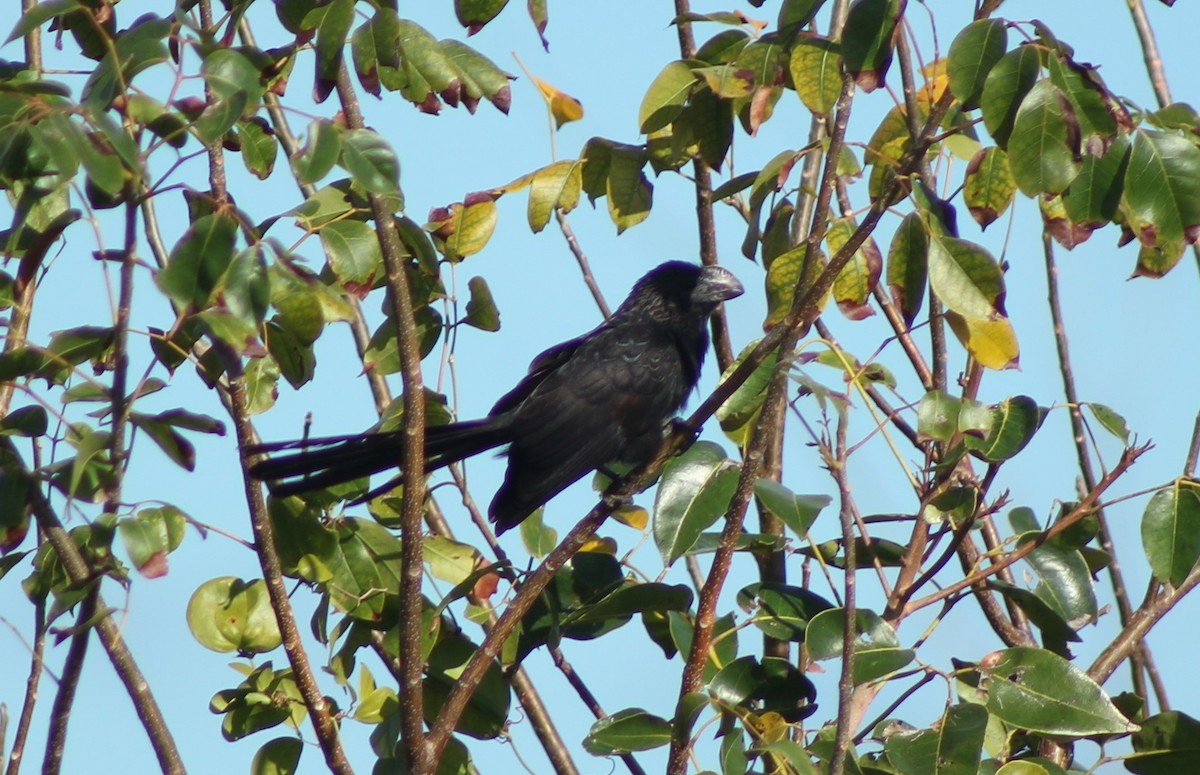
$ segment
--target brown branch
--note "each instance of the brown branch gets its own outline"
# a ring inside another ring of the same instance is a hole
[[[451,689],[431,727],[427,740],[428,755],[431,761],[438,761],[470,698],[507,640],[515,631],[522,618],[553,578],[557,571],[586,543],[623,497],[627,497],[635,488],[627,484],[612,492],[612,497],[606,497],[579,522],[526,580],[517,594],[477,649]],[[646,484],[642,476],[633,476],[632,484]]]
[[[245,459],[242,474],[245,494],[260,567],[282,641],[296,684],[309,715],[327,766],[333,772],[348,775],[353,772],[342,748],[337,722],[332,715],[329,702],[321,690],[304,648],[284,580],[270,518],[260,486],[249,474]],[[226,364],[228,387],[224,392],[226,405],[234,425],[239,448],[244,448],[255,441],[256,435],[249,416],[240,356],[222,343],[214,342]],[[224,157],[221,145],[219,141],[209,144],[209,182],[212,195],[217,202],[229,202],[226,187]],[[213,23],[210,0],[200,0],[199,6],[202,24],[205,29],[212,29]]]
[[[1133,614],[1129,622],[1112,642],[1096,659],[1088,669],[1088,676],[1102,685],[1119,666],[1121,662],[1132,654],[1144,640],[1150,629],[1190,591],[1200,583],[1200,566],[1196,566],[1187,576],[1178,588],[1167,588],[1157,595],[1148,595],[1148,599]]]
[[[698,157],[693,160],[693,176],[695,195],[700,257],[702,265],[711,266],[718,264],[718,256],[712,198],[712,182],[711,167],[702,159]],[[718,366],[723,373],[732,363],[734,357],[728,328],[728,322],[723,308],[719,308],[711,317],[712,340]],[[694,59],[697,50],[690,22],[676,23],[681,59]],[[690,11],[690,0],[674,0],[675,16],[680,17]]]
[[[271,521],[260,485],[243,465],[243,486],[250,513],[250,520],[260,566],[287,657],[297,686],[309,715],[327,766],[334,773],[349,775],[353,772],[343,750],[336,721],[331,712],[330,703],[321,691],[304,648],[285,584]],[[254,430],[248,415],[244,380],[240,376],[230,379],[228,390],[231,406],[231,415],[240,449],[253,442]],[[234,366],[240,365],[236,355],[227,354],[227,362]]]
[[[400,529],[403,551],[399,592],[399,647],[402,654],[421,654],[421,634],[423,563],[423,544],[422,525],[425,507],[424,446],[425,410],[420,350],[405,267],[407,262],[395,223],[394,214],[380,195],[368,194],[387,275],[389,304],[396,330],[403,388],[404,447],[401,462],[406,479],[403,495]],[[401,688],[401,735],[409,767],[416,772],[430,772],[436,759],[424,741],[423,665],[420,659],[405,660]],[[349,127],[362,130],[365,126],[357,97],[344,61],[338,70],[337,93]]]
[[[846,469],[846,431],[847,419],[844,409],[838,416],[833,450],[826,447],[822,450],[825,465],[833,477],[838,489],[840,503],[839,514],[843,545],[845,550],[843,593],[843,634],[841,670],[838,681],[838,708],[835,733],[834,752],[830,767],[830,775],[843,775],[853,733],[852,707],[854,702],[855,686],[853,673],[857,635],[856,589],[857,555],[852,491]]]
[[[97,611],[96,605],[99,583],[98,579],[93,581],[79,605],[75,627],[61,673],[58,689],[51,710],[46,746],[42,768],[43,775],[57,775],[61,770],[62,759],[65,751],[67,732],[72,709],[88,648],[91,630],[90,623]]]
[[[555,209],[555,215],[561,231],[567,243],[569,249],[579,265],[585,284],[591,293],[600,311],[605,319],[610,318],[612,313],[592,272],[586,254],[583,250],[565,214],[559,209]]]
[[[786,403],[787,380],[772,379],[768,387],[762,414],[754,428],[739,477],[737,488],[726,513],[726,522],[706,580],[698,598],[696,624],[678,695],[680,699],[700,688],[716,620],[717,601],[729,572],[736,543],[755,484],[760,474],[766,452],[778,431],[774,425],[767,425],[776,417],[771,408]],[[794,350],[801,331],[801,309],[807,304],[814,305],[809,313],[815,320],[819,296],[809,300],[821,280],[827,277],[840,257],[845,265],[852,254],[836,256],[804,295],[798,291],[816,273],[819,245],[825,234],[833,191],[833,183],[849,117],[849,110],[855,90],[854,81],[846,76],[838,103],[835,124],[825,162],[822,185],[819,191],[806,244],[805,257],[791,312],[782,327],[786,330],[773,349],[786,356]],[[673,731],[668,761],[668,772],[684,772],[690,749],[689,731],[679,708]],[[864,233],[853,250],[867,237]],[[863,223],[873,222],[869,214]],[[769,334],[762,341],[771,339]]]
[[[565,742],[561,736],[533,681],[523,667],[518,667],[511,675],[510,681],[518,700],[530,721],[532,727],[557,775],[575,775],[578,771]],[[427,513],[427,521],[435,534],[454,540],[454,534],[435,500],[431,496]],[[464,503],[470,509],[479,511],[462,484]],[[495,624],[496,618],[494,611],[489,611],[487,623],[483,625],[486,633]],[[400,681],[399,666],[394,665],[393,675]],[[391,659],[384,659],[392,666]],[[501,551],[500,559],[505,560]]]
[[[1161,56],[1158,49],[1155,35],[1148,18],[1142,0],[1126,0],[1142,47],[1144,61],[1160,108],[1165,107],[1173,102]]]
[[[147,682],[128,649],[116,624],[109,615],[104,614],[94,624],[95,630],[132,702],[144,726],[163,772],[168,773],[185,773],[180,756]],[[75,542],[63,526],[46,497],[38,488],[30,487],[28,501],[39,527],[58,558],[72,585],[81,586],[89,582],[94,575]],[[0,453],[16,462],[20,458],[10,437],[0,437]],[[108,608],[100,595],[97,599],[97,610],[103,612]]]
[[[1048,299],[1064,391],[1080,473],[1086,491],[1094,487],[1096,479],[1088,447],[1083,415],[1076,388],[1065,324],[1059,296],[1058,273],[1055,260],[1053,239],[1048,231],[1044,229],[1042,237],[1047,280]],[[1109,555],[1110,561],[1107,568],[1122,627],[1128,626],[1133,610],[1106,515],[1103,508],[1097,510],[1098,534],[1101,546]],[[1149,646],[1143,642],[1138,647],[1131,661],[1131,678],[1135,693],[1144,698],[1148,696],[1145,675],[1153,660]],[[1165,695],[1159,697],[1160,703],[1165,702]]]
[[[608,714],[603,709],[596,697],[571,664],[566,658],[560,646],[550,646],[550,655],[555,665],[560,671],[595,718],[600,719],[606,718]],[[644,770],[631,753],[621,753],[620,757],[632,775],[644,775]]]
[[[914,612],[960,592],[994,575],[1028,555],[1054,537],[1093,513],[1103,493],[1153,445],[1147,444],[1137,447],[1126,448],[1116,466],[1067,514],[1039,534],[1032,540],[1007,554],[988,567],[972,572],[960,580],[914,602],[907,603],[902,614],[906,616]]]
[[[12,745],[9,754],[5,775],[18,775],[39,694],[40,677],[43,671],[46,634],[45,615],[45,602],[39,598],[34,604],[34,627],[35,639],[31,649],[30,670],[26,682],[26,690]],[[5,737],[0,734],[0,744]]]

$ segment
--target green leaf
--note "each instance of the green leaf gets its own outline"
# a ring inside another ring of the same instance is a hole
[[[261,414],[273,406],[278,395],[278,380],[280,376],[279,368],[272,358],[258,358],[250,360],[246,367],[245,383],[248,401],[248,412],[252,415]]]
[[[947,308],[969,319],[989,319],[1003,312],[1005,290],[1003,273],[998,263],[987,250],[978,244],[945,236],[931,236],[929,244],[929,283]]]
[[[396,339],[396,326],[390,319],[384,321],[372,335],[368,348],[363,357],[364,368],[383,374],[392,374],[400,371],[401,365]],[[439,313],[432,307],[424,306],[414,314],[421,357],[428,355],[436,344],[443,330],[443,322]]]
[[[269,125],[260,117],[255,116],[236,124],[241,145],[241,153],[243,161],[248,171],[260,180],[264,180],[271,175],[278,152],[279,145]]]
[[[982,113],[985,125],[999,147],[1007,150],[1018,110],[1037,80],[1041,70],[1041,61],[1036,45],[1023,45],[1004,55],[989,72],[985,81],[981,102]]]
[[[1007,149],[1014,177],[1020,190],[1028,196],[1034,196],[1041,193],[1058,194],[1066,190],[1079,172],[1079,126],[1066,97],[1050,80],[1041,80],[1035,84],[1022,101],[1017,111]]]
[[[22,406],[12,411],[0,419],[0,436],[13,436],[36,437],[45,435],[48,428],[48,417],[45,409],[39,405]]]
[[[464,27],[468,28],[469,34],[475,34],[499,14],[502,9],[507,5],[508,0],[455,0],[454,6],[456,15],[459,21]]]
[[[887,262],[886,278],[893,301],[900,310],[906,324],[911,326],[921,309],[926,293],[928,270],[929,239],[922,216],[916,211],[905,216],[895,233],[889,251]]]
[[[424,561],[428,564],[430,573],[433,577],[452,584],[459,584],[473,573],[483,560],[478,550],[469,545],[440,536],[431,536],[425,542]]]
[[[645,220],[651,210],[653,188],[643,171],[646,160],[645,150],[639,147],[623,145],[616,145],[612,148],[605,190],[609,212],[619,234]]]
[[[950,89],[966,111],[979,106],[987,76],[1004,55],[1007,45],[1007,34],[1006,23],[997,19],[979,19],[966,26],[954,39],[949,48],[947,66]]]
[[[1086,402],[1085,405],[1089,408],[1096,419],[1104,429],[1119,439],[1124,443],[1128,444],[1130,437],[1128,425],[1124,417],[1106,405],[1093,402]]]
[[[248,583],[231,576],[213,579],[201,585],[193,594],[189,601],[186,614],[189,628],[199,643],[209,649],[220,652],[244,651],[250,653],[262,653],[273,650],[280,644],[281,639],[264,581],[260,579]]]
[[[230,48],[216,47],[206,55],[202,67],[202,75],[216,98],[195,122],[195,130],[205,143],[216,142],[240,120],[254,114],[265,91],[259,71],[249,59],[239,52]]]
[[[325,177],[333,168],[341,154],[341,137],[336,127],[328,120],[314,119],[309,125],[305,144],[297,155],[292,158],[293,169],[300,183],[314,183]]]
[[[1098,153],[1117,134],[1118,122],[1114,114],[1116,101],[1108,92],[1095,68],[1078,63],[1061,52],[1046,58],[1050,79],[1066,96],[1080,125],[1081,145],[1092,153]]]
[[[1149,717],[1142,722],[1139,730],[1132,735],[1131,740],[1135,754],[1123,761],[1127,770],[1140,775],[1171,775],[1188,771],[1200,757],[1200,721],[1184,713],[1176,711],[1166,711]]]
[[[391,194],[399,191],[400,164],[393,149],[388,142],[376,132],[366,129],[345,131],[341,145],[341,164],[351,175],[354,181],[369,192],[379,194]]]
[[[511,103],[511,91],[509,82],[514,76],[501,69],[492,61],[474,49],[456,40],[446,39],[440,41],[441,49],[456,69],[462,81],[464,90],[463,99],[465,105],[472,113],[480,97],[487,99],[501,112],[507,114]]]
[[[780,32],[788,32],[794,29],[808,25],[819,11],[825,0],[783,0],[780,7],[777,23]]]
[[[1109,734],[1125,734],[1138,730],[1117,709],[1102,689],[1080,669],[1061,657],[1048,651],[1026,647],[1016,647],[992,653],[980,663],[980,670],[986,675],[987,707],[990,713],[1011,726],[1040,734],[1074,737]]]
[[[457,104],[460,86],[458,70],[440,43],[423,27],[403,17],[399,20],[400,36],[399,42],[404,70],[409,77],[410,84],[402,91],[405,96],[425,109],[427,105],[437,106],[437,100],[434,93],[440,93],[450,104]]]
[[[696,85],[696,78],[692,71],[692,66],[686,61],[678,60],[668,64],[656,77],[643,97],[638,116],[640,131],[645,134],[654,132],[669,125],[679,116],[689,96]]]
[[[750,616],[750,620],[769,637],[781,640],[804,642],[807,625],[819,613],[832,607],[831,603],[807,589],[773,582],[759,582],[743,587],[737,594],[738,605]]]
[[[786,659],[765,656],[760,662],[756,657],[746,656],[729,663],[711,679],[708,686],[709,692],[726,711],[739,707],[760,714],[777,713],[788,723],[795,723],[812,714],[817,707],[811,703],[816,697],[815,687],[799,670]]]
[[[911,732],[902,732],[888,737],[885,746],[888,760],[902,772],[922,773],[929,775],[977,775],[988,722],[988,711],[980,705],[972,703],[962,703],[948,707],[939,722],[933,728]]]
[[[558,540],[558,532],[543,523],[544,508],[540,507],[519,524],[518,528],[523,544],[531,556],[538,557],[543,557],[550,553],[557,544]]]
[[[713,628],[713,634],[704,673],[704,680],[709,681],[724,667],[736,660],[738,652],[738,629],[734,614],[730,612],[718,618]],[[677,612],[668,612],[668,619],[671,636],[679,653],[686,654],[690,652],[694,630],[694,620],[688,615]]]
[[[902,668],[914,660],[915,652],[911,649],[901,648],[894,629],[878,615],[866,609],[858,609],[855,613],[855,624],[853,680],[856,686],[882,677]],[[805,642],[811,658],[818,661],[841,657],[845,635],[845,611],[841,608],[830,608],[815,615],[807,626]]]
[[[603,622],[615,619],[625,621],[635,614],[647,612],[665,613],[670,611],[687,612],[691,606],[694,596],[688,587],[681,585],[671,585],[654,582],[624,584],[594,603],[584,606],[564,617],[561,623],[564,627]]]
[[[71,12],[80,8],[79,0],[47,0],[31,7],[23,13],[10,34],[3,43],[7,44],[24,36],[52,19]]]
[[[1090,231],[1099,228],[1112,220],[1116,214],[1122,197],[1124,181],[1131,154],[1131,145],[1128,135],[1121,134],[1115,138],[1105,154],[1101,156],[1089,155],[1084,158],[1079,173],[1062,197],[1063,209],[1074,227]]]
[[[1012,203],[1016,189],[1016,183],[1010,167],[1007,154],[999,147],[990,147],[982,150],[973,158],[968,167],[964,190],[964,199],[972,216],[981,228],[985,228],[1002,215]]]
[[[329,224],[320,230],[319,235],[331,268],[343,286],[356,289],[369,290],[377,278],[384,273],[382,252],[375,230],[365,222],[354,220],[341,220]]]
[[[715,414],[723,430],[729,438],[740,446],[745,444],[765,398],[767,388],[776,370],[777,354],[773,352],[767,355],[746,380],[739,385],[725,402],[717,409]],[[758,340],[749,343],[721,376],[720,381],[725,381],[753,350]]]
[[[893,55],[894,33],[905,4],[904,0],[857,0],[850,7],[842,34],[842,46],[846,70],[865,92],[870,92],[882,85]]]
[[[494,231],[498,217],[495,201],[489,197],[484,197],[476,201],[465,204],[455,203],[449,208],[450,216],[448,222],[442,224],[434,234],[436,238],[441,238],[446,258],[453,262],[457,262],[482,250],[490,239]]]
[[[870,299],[882,272],[882,255],[873,239],[868,238],[854,253],[851,259],[838,274],[832,286],[833,297],[842,313],[851,320],[860,320],[874,314],[874,310],[870,305]],[[826,233],[826,238],[829,254],[834,257],[849,241],[855,232],[856,227],[851,217],[836,220],[830,224]]]
[[[962,410],[962,400],[937,390],[928,393],[923,397],[918,407],[918,434],[920,438],[944,442],[950,440],[959,430],[959,416]]]
[[[1200,232],[1200,149],[1179,135],[1144,130],[1135,132],[1131,154],[1125,176],[1122,204],[1128,220],[1127,225],[1145,249],[1167,248],[1174,244],[1192,242]],[[1174,262],[1166,266],[1161,267],[1140,263],[1136,275],[1161,276]]]
[[[821,511],[831,503],[831,497],[824,495],[798,495],[779,483],[767,478],[760,478],[755,483],[754,489],[755,495],[766,509],[775,515],[801,539],[806,538],[809,530]]]
[[[466,315],[465,322],[469,325],[482,330],[494,332],[500,330],[500,314],[485,279],[481,277],[472,277],[468,282],[470,297],[466,307]]]
[[[964,436],[965,445],[976,452],[989,462],[1001,462],[1015,456],[1027,445],[1040,426],[1045,414],[1033,399],[1027,396],[1017,396],[1006,399],[1002,403],[990,408],[992,417],[987,435],[982,439],[971,436]]]
[[[172,250],[166,267],[158,273],[157,282],[161,290],[177,303],[184,306],[191,305],[198,310],[207,307],[218,284],[234,257],[234,243],[237,232],[237,222],[231,215],[204,215],[193,222]]]
[[[664,468],[655,499],[653,528],[655,541],[666,565],[670,565],[689,550],[702,532],[713,524],[725,511],[736,487],[738,476],[737,468],[726,456],[720,446],[710,442],[700,441],[669,462]]]
[[[168,458],[181,467],[189,471],[193,471],[195,467],[195,448],[188,440],[168,423],[161,420],[157,417],[133,411],[130,416],[130,421],[152,439]]]
[[[298,765],[305,743],[297,737],[280,737],[269,741],[261,746],[254,756],[251,765],[251,775],[294,775],[298,770]]]
[[[562,160],[534,172],[529,183],[530,187],[527,214],[530,229],[537,234],[548,224],[553,212],[557,209],[566,215],[578,205],[582,184],[583,164],[577,160]]]
[[[584,748],[590,753],[596,756],[607,756],[613,754],[654,749],[669,744],[671,737],[671,722],[640,709],[633,708],[620,711],[596,722],[589,731],[583,742]]]
[[[1026,556],[1025,561],[1033,567],[1042,581],[1036,589],[1037,594],[1051,606],[1066,622],[1076,629],[1096,619],[1099,612],[1096,592],[1090,569],[1082,554],[1077,548],[1053,540],[1043,544]],[[1033,540],[1038,534],[1027,533],[1018,537],[1017,546],[1023,546]]]
[[[146,578],[159,578],[167,573],[167,554],[180,545],[186,526],[186,518],[174,506],[142,510],[136,517],[122,519],[117,524],[117,528],[135,568]]]
[[[1179,586],[1200,559],[1200,485],[1180,478],[1168,489],[1161,490],[1152,496],[1143,514],[1141,529],[1143,546],[1155,577],[1161,582]]]
[[[455,729],[459,732],[477,739],[493,739],[503,732],[508,719],[511,701],[511,693],[508,680],[498,664],[493,662],[488,668]],[[442,707],[449,690],[453,687],[466,664],[477,652],[478,646],[462,635],[444,633],[429,655],[424,686],[426,700],[426,721],[431,724],[438,708]]]
[[[316,29],[316,87],[314,91],[314,97],[317,102],[322,102],[334,88],[342,60],[342,52],[354,18],[354,0],[334,0],[313,10],[305,17],[306,27]]]
[[[1021,609],[1029,619],[1041,632],[1044,647],[1061,656],[1070,657],[1067,642],[1081,642],[1082,639],[1073,627],[1050,605],[1035,593],[1017,586],[993,579],[987,582],[988,588],[998,592]]]
[[[814,113],[824,115],[831,111],[840,97],[842,89],[842,62],[839,45],[822,37],[801,37],[793,44],[789,57],[789,71],[795,90],[805,106]]]

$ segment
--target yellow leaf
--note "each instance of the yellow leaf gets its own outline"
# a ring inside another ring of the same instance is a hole
[[[1017,367],[1019,359],[1019,347],[1015,332],[1009,320],[1003,317],[987,318],[965,318],[950,311],[946,311],[946,318],[961,342],[981,365],[996,370],[1000,370]]]
[[[590,540],[581,547],[580,552],[590,552],[610,555],[615,556],[618,550],[618,546],[616,540],[608,537],[597,537]]]
[[[548,103],[551,113],[555,119],[557,128],[561,128],[563,124],[581,119],[584,114],[582,103],[576,98],[530,73],[530,77]]]
[[[621,523],[640,531],[644,531],[648,524],[648,513],[646,509],[636,506],[623,506],[612,513],[612,517]]]

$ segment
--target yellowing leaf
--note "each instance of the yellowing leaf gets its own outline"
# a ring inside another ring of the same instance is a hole
[[[612,513],[612,517],[623,524],[638,530],[644,531],[648,525],[649,517],[647,510],[641,507],[635,506],[623,506]]]
[[[1019,355],[1019,347],[1015,332],[1009,320],[1003,317],[997,317],[989,319],[975,318],[965,318],[947,310],[946,317],[959,339],[977,361],[983,366],[996,370],[1014,368],[1018,365]]]
[[[566,123],[581,119],[584,114],[582,103],[574,97],[530,73],[530,77],[548,103],[551,112],[556,122],[556,127],[560,128]]]
[[[589,552],[605,554],[615,556],[618,550],[617,542],[613,539],[608,537],[598,537],[590,540],[581,547],[580,552]]]

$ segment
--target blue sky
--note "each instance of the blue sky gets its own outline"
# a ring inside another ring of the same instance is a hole
[[[1130,493],[1165,482],[1180,472],[1197,406],[1193,344],[1198,318],[1196,265],[1190,256],[1162,281],[1130,280],[1136,249],[1118,247],[1111,227],[1058,259],[1079,393],[1121,411],[1139,437],[1157,444],[1114,493]],[[468,42],[516,74],[512,51],[536,74],[582,100],[587,115],[558,133],[558,156],[571,158],[591,135],[638,143],[637,108],[649,80],[678,53],[669,4],[626,1],[603,4],[550,3],[549,53],[545,53],[519,2]],[[524,373],[530,359],[546,347],[592,328],[601,319],[554,224],[538,235],[528,233],[523,193],[500,200],[500,223],[488,247],[446,276],[462,294],[470,276],[486,276],[502,314],[502,329],[494,335],[464,328],[454,354],[460,416],[479,416]],[[216,533],[202,541],[193,531],[161,580],[135,579],[129,594],[111,585],[104,590],[192,771],[245,770],[254,752],[273,732],[230,745],[219,737],[220,718],[206,711],[211,695],[240,681],[224,656],[205,650],[187,634],[182,609],[195,586],[216,575],[259,576],[252,554]],[[419,114],[395,95],[363,100],[368,122],[390,139],[400,158],[408,211],[415,220],[469,192],[504,184],[551,160],[544,103],[524,76],[513,83],[513,109],[506,117],[484,103],[474,117],[453,109],[434,117]],[[1024,201],[982,235],[963,211],[958,220],[965,238],[979,241],[1010,263],[1008,307],[1022,345],[1021,369],[987,375],[980,398],[993,402],[1022,392],[1049,406],[1060,401],[1061,389],[1048,322],[1038,213]],[[611,306],[619,302],[635,278],[664,259],[697,257],[691,184],[668,173],[655,181],[655,208],[645,223],[618,236],[604,208],[583,205],[569,217]],[[182,472],[151,448],[138,449],[126,491],[130,500],[170,499],[198,519],[243,537],[250,536],[233,440],[198,438],[196,473]],[[1148,108],[1154,101],[1124,2],[1052,3],[1011,0],[1002,11],[1012,21],[1039,18],[1101,72],[1112,91]],[[372,403],[345,327],[334,326],[318,343],[318,381],[298,392],[282,384],[278,405],[256,423],[265,440],[299,436],[306,413],[314,413],[313,435],[353,432],[374,422]],[[95,642],[75,706],[65,772],[151,771],[155,761],[130,705]],[[669,717],[680,663],[666,661],[636,623],[596,642],[566,642],[564,651],[609,712],[636,705]],[[1065,412],[1055,410],[1027,451],[1006,467],[997,484],[1043,519],[1074,492],[1075,466]],[[33,336],[107,318],[109,309],[87,236],[80,236],[60,254],[38,301]],[[27,635],[31,609],[19,591],[24,565],[0,581],[0,653],[11,667],[0,674],[0,697],[14,719],[23,697],[27,651],[12,627]],[[1186,76],[1200,69],[1194,38],[1200,11],[1185,2],[1170,10],[1151,1],[1149,9],[1177,100],[1200,104]],[[728,305],[735,349],[760,334],[763,269],[739,255],[743,229],[734,213],[721,209],[718,222],[721,260],[745,283],[749,293]],[[875,440],[851,460],[851,475],[863,513],[911,512],[914,502],[888,452]],[[737,133],[734,172],[754,171],[781,149],[803,146],[809,123],[794,94],[786,93],[774,118],[752,139]],[[933,637],[921,657],[946,668],[950,655],[976,659],[1000,644],[962,605]],[[1168,685],[1190,680],[1189,626],[1197,605],[1188,599],[1150,636]],[[527,661],[568,741],[579,741],[592,719],[541,651]],[[282,168],[263,186],[252,183],[231,155],[231,185],[244,209],[260,219],[298,205],[301,197]],[[1133,597],[1139,600],[1148,578],[1138,534],[1143,496],[1110,511]],[[833,493],[832,484],[796,426],[787,446],[784,483],[798,491]],[[849,323],[831,312],[830,324],[846,349],[865,359],[888,337],[883,321]],[[222,417],[220,405],[185,366],[162,401]],[[448,4],[407,4],[403,10],[438,37],[465,38]],[[582,484],[551,502],[546,519],[563,533],[595,500]],[[943,53],[971,10],[966,0],[930,0]],[[858,96],[850,136],[863,140],[893,102],[883,91]],[[370,771],[369,728],[348,720],[344,727],[351,762],[360,773]],[[518,772],[512,749],[498,742],[473,746],[485,772]],[[503,470],[496,460],[482,458],[470,465],[472,492],[488,501]],[[527,723],[514,711],[514,746],[537,773],[548,769]],[[1117,629],[1112,614],[1084,632],[1077,663],[1086,665]],[[27,772],[38,766],[54,684],[46,681],[27,756]],[[153,292],[138,295],[133,326],[169,326],[166,307]],[[936,685],[922,694],[906,719],[925,726],[939,714],[945,693]],[[291,84],[297,108],[329,117],[335,105],[306,105],[310,60],[301,60]],[[836,662],[817,677],[822,720],[833,712]],[[910,2],[909,13],[927,58],[933,50],[923,5]],[[441,503],[463,540],[475,540],[463,510],[446,497]],[[732,593],[751,580],[752,562],[739,558],[723,610],[733,608]],[[653,546],[642,545],[634,562],[651,577],[662,570]],[[863,439],[872,429],[869,413],[856,408],[850,439]],[[617,526],[604,528],[626,551],[641,539],[633,530]],[[575,749],[583,772],[607,772],[611,766]],[[830,512],[818,522],[813,535],[826,540],[838,530]],[[204,162],[192,161],[179,175],[200,187]],[[926,622],[915,616],[899,633],[906,643],[917,637]],[[321,772],[319,751],[305,750],[301,772]],[[773,19],[777,3],[759,9],[738,3],[752,18]],[[880,358],[901,373],[902,356],[893,343]],[[312,610],[308,593],[293,596],[302,624]],[[888,217],[877,236],[885,249],[898,218]],[[1200,716],[1194,697],[1176,696],[1178,708]],[[300,248],[316,268],[321,259],[316,241]],[[710,358],[700,389],[710,390],[717,372]],[[122,24],[136,17],[134,2],[119,5]],[[183,217],[177,202],[163,205],[164,219]],[[757,649],[757,630],[742,633],[743,648]],[[835,374],[812,366],[811,376],[835,384]],[[503,538],[506,549],[521,557],[516,533]],[[57,672],[66,646],[53,649],[48,662]],[[909,379],[900,388],[909,401],[920,397]],[[1101,439],[1111,464],[1119,451],[1115,443]],[[302,131],[309,116],[292,113],[294,131]],[[426,377],[437,381],[437,358],[429,359]],[[696,3],[698,11],[729,10],[728,6]],[[134,351],[143,366],[149,353],[143,342]],[[19,44],[10,44],[2,56],[20,58]],[[697,26],[700,41],[719,29]],[[686,583],[679,567],[666,580]],[[1124,688],[1124,671],[1107,688]],[[948,178],[961,181],[963,161]],[[344,702],[331,680],[324,688]],[[120,229],[104,226],[110,243]]]

